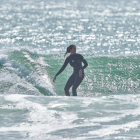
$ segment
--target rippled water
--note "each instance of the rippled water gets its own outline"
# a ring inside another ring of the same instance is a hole
[[[131,1],[121,0],[116,1],[112,0],[102,1],[104,0],[94,1],[96,0],[91,1],[87,0],[88,1],[62,1],[64,0],[58,1],[39,1],[41,0],[35,1],[30,0],[28,1],[21,1],[11,0],[9,1],[1,1],[0,12],[1,12],[0,17],[0,39],[1,49],[20,48],[25,48],[29,50],[33,50],[42,53],[53,53],[64,52],[66,46],[70,44],[76,44],[78,48],[79,52],[86,53],[93,53],[97,55],[118,55],[139,54],[140,38],[139,31],[140,33],[139,21],[140,23],[140,5],[138,0]]]

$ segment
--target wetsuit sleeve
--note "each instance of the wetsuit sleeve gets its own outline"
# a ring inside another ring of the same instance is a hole
[[[82,63],[83,61],[84,65],[82,68],[85,69],[88,65],[87,61],[83,58]]]
[[[87,62],[82,55],[81,56],[81,60],[84,64],[85,65],[81,68],[84,69],[88,66],[88,64]]]
[[[58,76],[66,67],[68,63],[68,59],[67,57],[63,65],[56,75],[54,76]]]

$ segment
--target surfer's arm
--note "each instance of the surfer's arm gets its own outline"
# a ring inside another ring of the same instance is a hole
[[[88,65],[87,61],[86,61],[82,55],[81,56],[81,62],[85,63],[84,64],[84,66],[81,65],[82,69],[85,69]]]
[[[85,69],[88,65],[88,63],[87,62],[81,54],[79,54],[79,60],[84,63],[84,65],[83,67],[81,63],[79,63],[80,65],[80,69]]]
[[[82,55],[80,55],[80,59],[79,63],[80,67],[79,73],[79,77],[82,77],[82,69],[85,69],[88,65],[87,61],[86,61]],[[81,64],[82,61],[84,64],[84,66],[82,66],[82,62]],[[80,62],[80,61],[81,61],[81,62]]]
[[[88,65],[87,61],[83,58],[82,61],[84,64],[85,65],[81,68],[85,69]]]
[[[88,65],[87,61],[83,58],[82,61],[84,64],[83,68],[80,62],[80,64],[79,77],[82,77],[82,69],[85,69]]]
[[[66,67],[68,63],[68,59],[67,57],[63,65],[56,75],[55,76],[55,77],[59,75]]]

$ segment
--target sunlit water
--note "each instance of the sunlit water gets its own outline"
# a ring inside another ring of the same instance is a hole
[[[5,140],[54,140],[58,139],[62,140],[71,139],[81,140],[92,139],[102,139],[111,140],[115,139],[130,140],[140,138],[140,94],[140,76],[139,72],[140,68],[140,25],[140,0],[104,0],[92,0],[81,1],[77,0],[73,1],[55,0],[50,1],[46,0],[27,0],[10,0],[4,1],[0,0],[0,139]],[[72,72],[72,69],[69,65],[62,74],[57,77],[56,83],[51,82],[54,76],[60,68],[65,60],[64,55],[66,47],[74,43],[77,47],[77,52],[82,54],[88,62],[89,66],[85,70],[85,77],[77,91],[79,97],[64,97],[64,87],[67,80]]]

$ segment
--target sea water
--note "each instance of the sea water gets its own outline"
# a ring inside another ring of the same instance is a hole
[[[67,1],[63,0],[35,0],[10,0],[4,1],[0,0],[0,140],[67,140],[71,139],[78,140],[98,140],[102,139],[111,140],[125,140],[140,139],[140,48],[140,0],[85,0],[71,0]],[[82,54],[89,64],[85,71],[85,78],[77,90],[78,97],[66,97],[64,93],[64,87],[67,80],[72,73],[72,68],[68,65],[66,69],[58,76],[55,83],[52,82],[54,76],[62,66],[65,60],[64,55],[66,48],[71,44],[77,45],[77,53]]]

